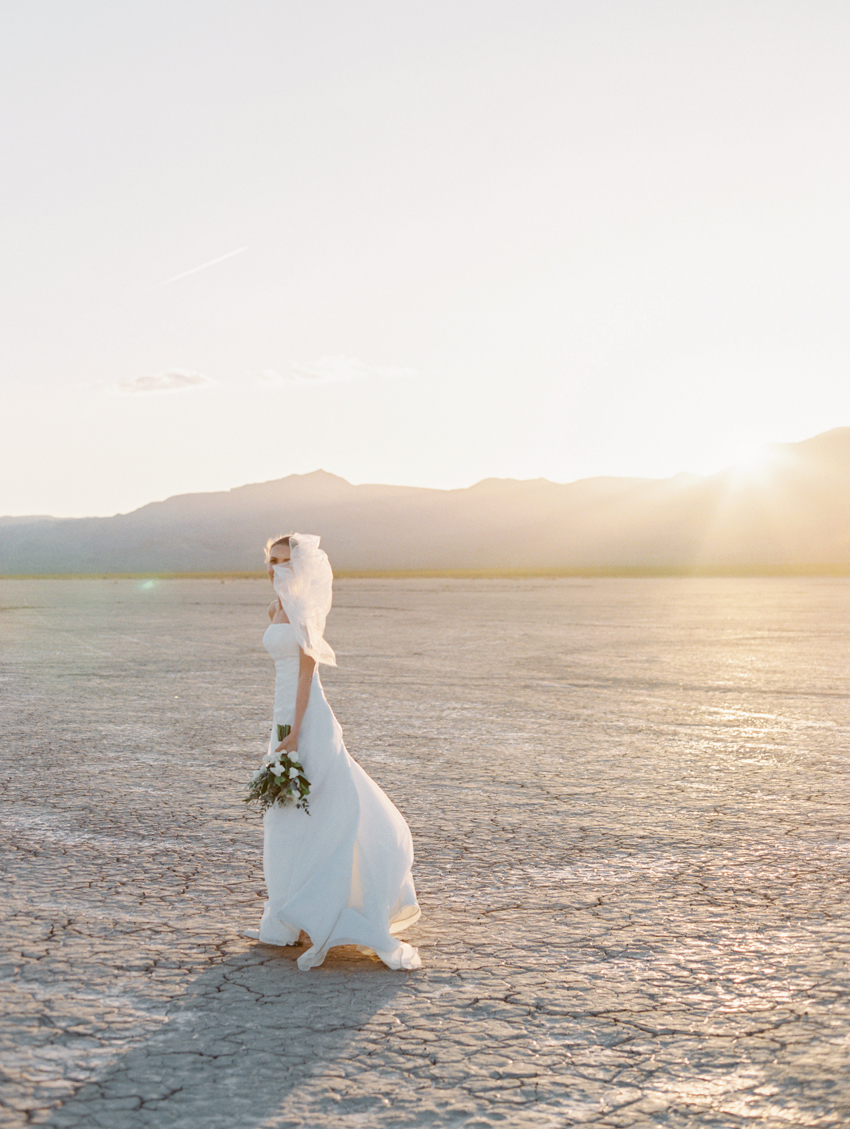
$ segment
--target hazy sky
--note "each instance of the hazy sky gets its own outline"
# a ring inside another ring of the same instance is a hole
[[[598,474],[654,475],[719,469],[747,439],[796,440],[850,422],[850,7],[845,0],[385,0],[108,0],[6,0],[0,9],[0,85],[3,95],[0,513],[107,514],[176,493],[220,489],[323,468],[355,481],[461,487],[490,476],[567,480]]]

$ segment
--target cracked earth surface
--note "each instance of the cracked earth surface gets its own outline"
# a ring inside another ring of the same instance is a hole
[[[258,922],[262,896],[261,822],[239,802],[248,775],[265,748],[274,672],[261,646],[267,591],[260,581],[0,581],[3,791],[2,1126],[200,1129],[306,1126],[733,1127],[846,1126],[850,1121],[850,917],[848,909],[850,582],[838,580],[339,581],[328,633],[341,665],[323,678],[351,751],[397,803],[412,827],[423,920],[406,935],[424,957],[421,972],[392,972],[346,948],[306,975],[293,964],[299,950],[267,948],[240,935]]]

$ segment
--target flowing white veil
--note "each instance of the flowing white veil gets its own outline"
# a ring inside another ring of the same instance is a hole
[[[299,647],[319,663],[336,666],[335,654],[324,638],[325,623],[331,607],[333,574],[327,554],[319,548],[320,536],[295,533],[290,535],[291,561],[287,564],[275,565],[273,587],[294,630]]]

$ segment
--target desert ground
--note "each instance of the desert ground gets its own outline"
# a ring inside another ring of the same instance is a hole
[[[422,921],[406,935],[424,959],[420,972],[394,972],[350,949],[335,950],[320,970],[298,972],[297,949],[268,948],[241,935],[257,925],[262,901],[261,820],[240,801],[268,735],[274,670],[260,643],[269,592],[261,581],[0,581],[3,818],[2,1125],[126,1129],[251,1129],[452,1126],[562,1127],[845,1126],[850,1122],[850,685],[850,581],[805,579],[514,580],[341,580],[327,632],[340,663],[322,677],[351,752],[388,793],[412,825]]]

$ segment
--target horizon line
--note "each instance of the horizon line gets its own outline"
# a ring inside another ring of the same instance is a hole
[[[393,580],[439,579],[480,580],[569,579],[713,579],[850,578],[850,561],[842,564],[817,563],[711,566],[595,566],[581,567],[464,569],[460,568],[428,569],[334,569],[334,580],[384,579]],[[97,580],[117,582],[121,580],[217,580],[221,582],[243,580],[269,582],[265,570],[238,570],[202,571],[193,570],[184,572],[164,571],[49,573],[1,573],[0,581],[45,580]]]
[[[591,474],[561,482],[542,476],[525,478],[486,476],[466,486],[443,487],[369,481],[353,482],[341,475],[320,467],[307,472],[292,472],[277,478],[249,482],[229,487],[207,490],[188,490],[143,502],[130,509],[97,514],[62,515],[25,513],[0,515],[0,522],[101,520],[132,514],[148,506],[160,504],[175,498],[199,495],[227,494],[236,491],[283,481],[289,478],[304,478],[316,475],[325,475],[339,480],[352,487],[379,487],[391,489],[433,491],[448,493],[473,489],[487,482],[524,484],[536,482],[545,482],[555,486],[570,486],[578,483],[609,479],[638,482],[670,482],[677,478],[709,479],[729,471],[736,465],[734,461],[714,471],[703,473],[684,470],[661,476],[632,474]],[[764,448],[796,446],[841,431],[850,431],[850,425],[840,425],[795,441],[769,441],[764,443]]]

